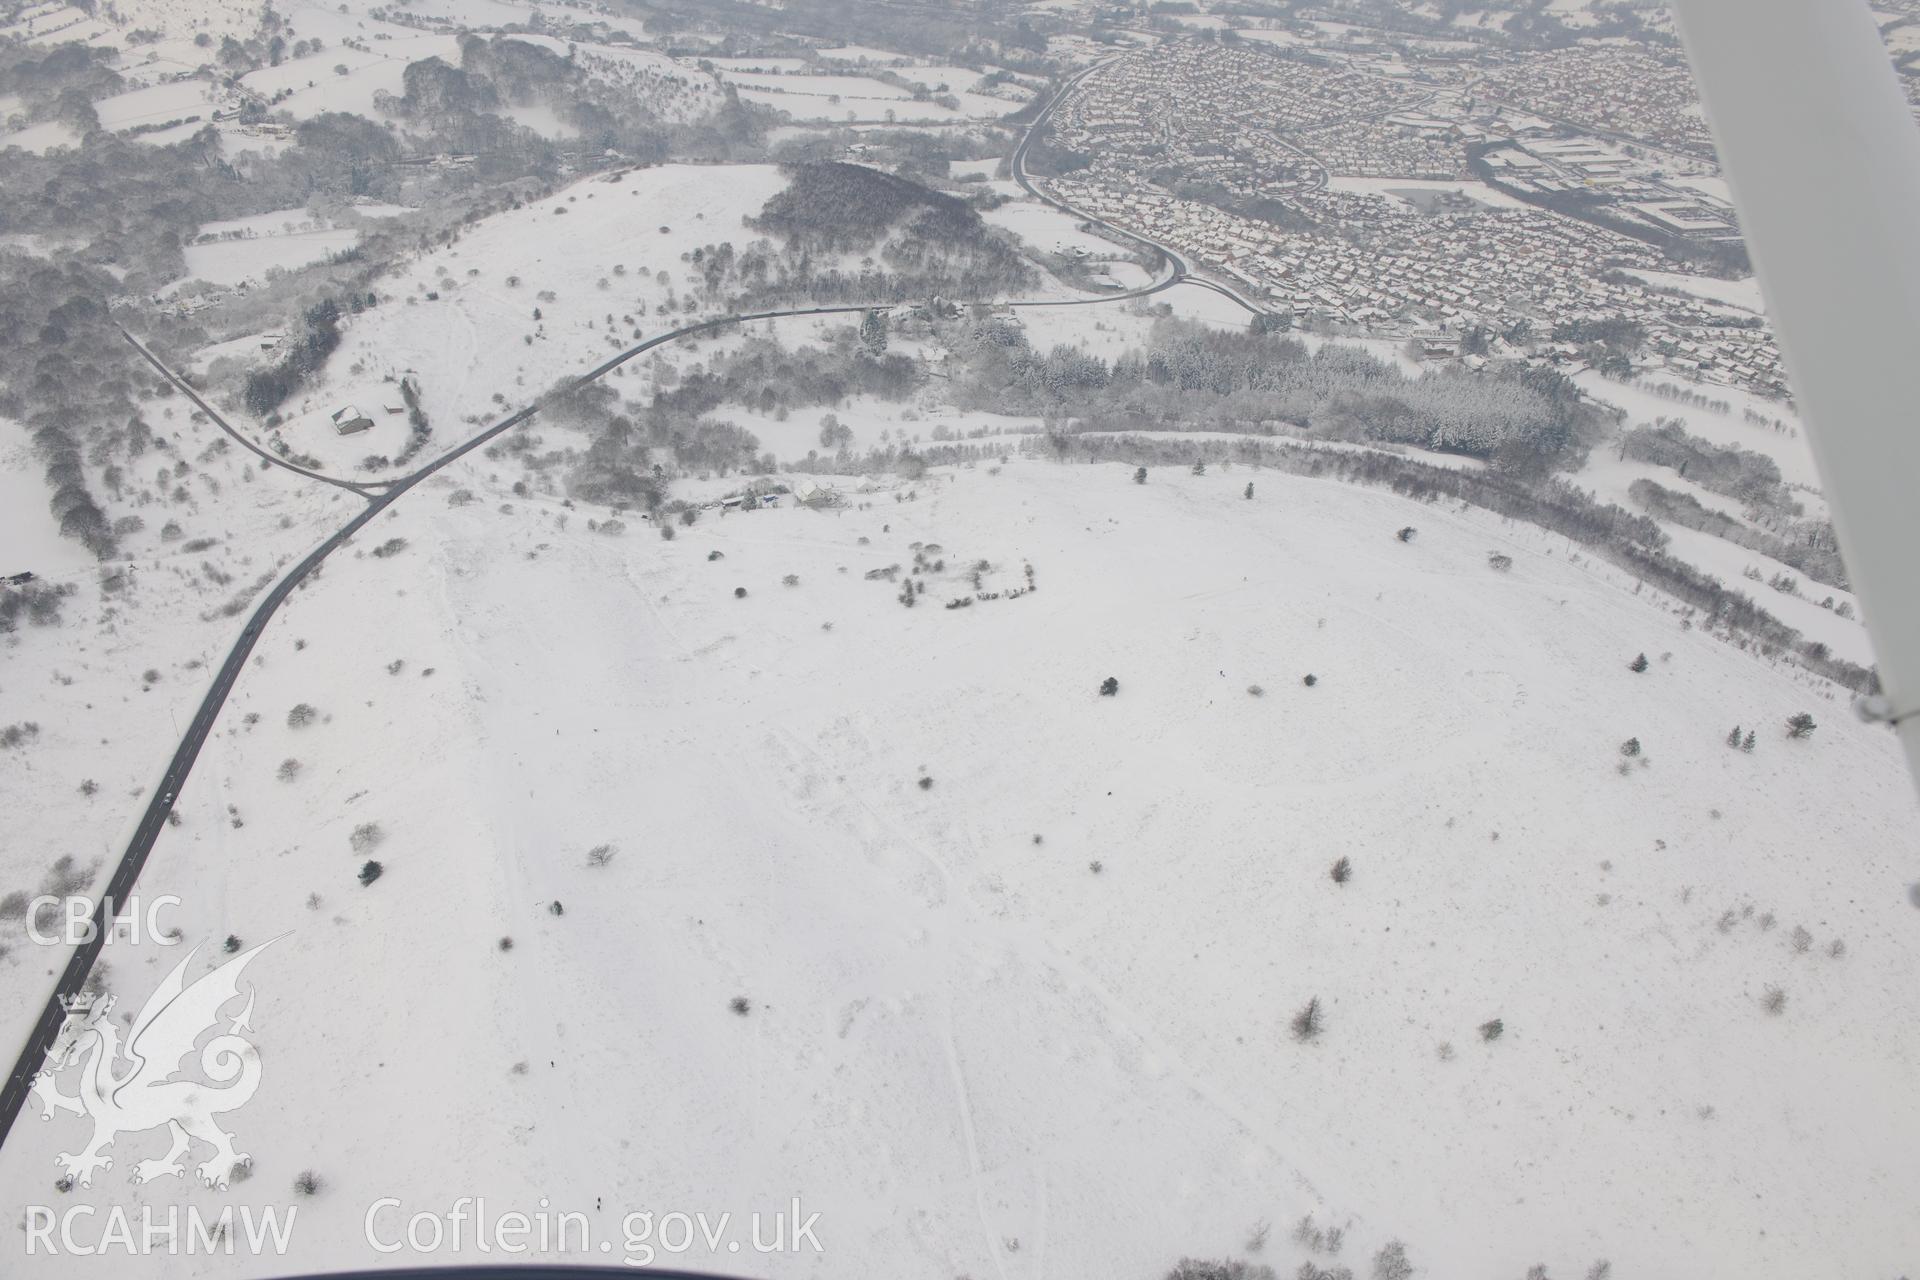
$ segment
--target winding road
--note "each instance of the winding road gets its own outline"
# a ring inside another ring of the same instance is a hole
[[[385,482],[354,482],[302,467],[263,448],[231,424],[189,384],[123,327],[120,332],[139,354],[191,400],[222,431],[270,464],[365,497],[367,506],[285,573],[257,604],[212,681],[160,779],[92,915],[92,939],[75,949],[0,1090],[0,1145],[4,1145],[66,1017],[65,1002],[81,992],[110,935],[114,904],[126,904],[200,753],[262,631],[296,588],[365,526],[427,478],[536,415],[547,399],[595,382],[637,356],[681,337],[761,320],[853,313],[894,305],[885,303],[804,307],[720,316],[664,332],[639,342],[405,476]],[[1037,200],[1162,255],[1169,268],[1162,277],[1138,289],[1073,299],[1010,301],[1013,307],[1078,306],[1117,302],[1152,295],[1186,282],[1218,292],[1257,314],[1261,309],[1222,285],[1192,276],[1184,260],[1168,248],[1078,211],[1040,190],[1025,173],[1025,157],[1035,137],[1071,88],[1107,64],[1099,63],[1071,77],[1029,127],[1010,159],[1014,180]]]

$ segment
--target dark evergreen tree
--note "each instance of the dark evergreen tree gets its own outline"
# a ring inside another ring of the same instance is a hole
[[[1754,750],[1756,743],[1756,738],[1754,730],[1749,730],[1746,734],[1741,744],[1743,751],[1750,752]]]
[[[1645,653],[1640,653],[1630,664],[1630,670],[1636,673],[1642,673],[1648,669],[1649,663]]]
[[[1291,1021],[1291,1028],[1295,1038],[1304,1041],[1310,1040],[1318,1036],[1323,1029],[1323,1020],[1320,1003],[1317,996],[1310,999],[1307,1005],[1297,1012]]]
[[[1727,737],[1726,744],[1729,748],[1739,748],[1741,744],[1741,726],[1735,725]]]
[[[1145,484],[1147,476],[1147,472],[1146,467],[1142,466],[1136,468],[1133,479],[1136,484]]]
[[[864,313],[859,332],[859,341],[864,351],[869,355],[877,358],[886,352],[889,339],[889,328],[886,316],[877,310],[869,310]]]

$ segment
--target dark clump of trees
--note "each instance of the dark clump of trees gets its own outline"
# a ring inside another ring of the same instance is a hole
[[[1395,365],[1352,347],[1330,343],[1311,353],[1297,340],[1276,334],[1212,330],[1192,322],[1162,320],[1153,327],[1149,345],[1108,360],[1067,345],[1035,352],[1017,325],[983,322],[952,339],[968,357],[969,375],[955,385],[964,406],[1012,414],[1071,415],[1106,430],[1217,430],[1272,435],[1286,425],[1329,439],[1399,443],[1487,459],[1502,473],[1536,476],[1579,464],[1602,422],[1569,380],[1549,369],[1505,369],[1481,376],[1450,368],[1409,378]]]
[[[107,559],[118,553],[112,525],[97,500],[87,470],[88,460],[134,448],[144,451],[153,436],[141,416],[139,397],[155,383],[121,338],[103,302],[121,289],[105,271],[64,256],[57,262],[0,251],[0,330],[9,336],[0,346],[0,413],[25,425],[47,487],[49,508],[62,534],[81,542],[98,558]],[[13,608],[26,610],[33,621],[41,618],[29,605],[45,598],[37,591]],[[0,153],[0,171],[6,170],[11,151]]]
[[[1800,712],[1789,718],[1787,724],[1789,737],[1799,739],[1811,736],[1817,726],[1812,716],[1804,712]]]
[[[955,235],[969,239],[985,238],[985,225],[976,211],[964,201],[888,173],[857,164],[831,161],[799,163],[784,167],[790,185],[767,201],[758,214],[746,220],[750,227],[807,248],[825,252],[851,252],[869,248],[889,231],[903,225],[917,235]]]
[[[971,299],[997,298],[1029,285],[1035,277],[1033,269],[1012,238],[988,226],[971,204],[896,175],[862,165],[822,160],[783,165],[790,183],[746,223],[783,244],[785,257],[774,261],[763,253],[748,253],[736,267],[747,288],[735,301],[743,306],[791,298],[901,302],[937,295]],[[870,259],[857,270],[827,265],[820,260],[860,252]]]
[[[1165,1280],[1276,1280],[1276,1272],[1266,1264],[1250,1263],[1242,1259],[1196,1259],[1183,1257],[1166,1275]]]
[[[1801,508],[1785,487],[1777,464],[1767,455],[1735,446],[1722,446],[1687,432],[1679,421],[1658,420],[1655,425],[1641,425],[1624,434],[1620,447],[1622,457],[1672,469],[1680,476],[1711,491],[1754,506],[1775,508],[1797,516]]]
[[[1116,677],[1110,676],[1103,680],[1099,688],[1100,696],[1113,696],[1117,694],[1119,687],[1119,683]]]
[[[287,353],[279,362],[248,374],[242,400],[250,413],[263,417],[277,410],[298,387],[323,368],[327,359],[339,345],[341,309],[336,301],[325,299],[309,308],[302,317],[302,330],[297,337],[289,339]],[[365,299],[357,296],[348,305],[356,312],[364,307]]]
[[[384,871],[383,865],[378,860],[369,860],[363,864],[358,874],[358,880],[364,886],[370,885],[381,877]]]
[[[41,579],[0,591],[0,635],[15,632],[22,617],[34,626],[54,626],[59,624],[61,606],[66,597],[77,590],[72,583],[54,584]]]
[[[1791,565],[1814,580],[1845,590],[1850,586],[1833,527],[1828,522],[1775,518],[1770,521],[1780,532],[1757,529],[1724,513],[1705,506],[1689,492],[1671,489],[1643,476],[1629,485],[1629,498],[1656,518],[1699,530]]]

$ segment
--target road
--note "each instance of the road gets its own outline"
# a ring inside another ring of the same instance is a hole
[[[300,466],[280,457],[261,447],[234,427],[183,378],[170,369],[146,346],[116,322],[116,326],[129,344],[168,381],[187,396],[192,402],[231,438],[266,461],[306,477],[370,498],[373,491],[370,486],[329,476]]]
[[[547,398],[533,402],[404,477],[379,484],[363,484],[328,476],[279,458],[244,435],[125,328],[120,329],[127,342],[229,436],[271,464],[362,496],[368,505],[285,574],[259,601],[215,676],[160,779],[93,913],[93,937],[74,951],[0,1091],[0,1147],[4,1145],[66,1016],[64,1002],[83,988],[110,935],[112,904],[126,904],[206,741],[262,631],[293,592],[340,547],[422,481],[533,417]],[[1169,265],[1166,275],[1139,289],[1072,299],[1011,301],[1014,307],[1077,306],[1112,303],[1152,295],[1186,282],[1218,292],[1258,315],[1260,309],[1225,286],[1192,276],[1184,260],[1170,249],[1072,208],[1039,190],[1026,175],[1023,160],[1033,140],[1067,92],[1104,63],[1075,74],[1033,122],[1011,157],[1013,177],[1030,195],[1059,210],[1161,254]],[[633,345],[564,385],[565,392],[593,383],[639,355],[682,337],[761,320],[857,313],[892,303],[801,307],[721,316],[667,331]]]
[[[1225,285],[1195,276],[1184,259],[1172,248],[1073,207],[1047,193],[1035,184],[1026,170],[1026,159],[1032,145],[1058,107],[1079,84],[1111,64],[1110,59],[1089,66],[1066,80],[1045,108],[1037,115],[1010,157],[1011,177],[1029,196],[1069,216],[1102,229],[1121,239],[1158,254],[1170,264],[1170,274],[1153,288],[1138,292],[1157,292],[1183,282],[1205,288],[1229,298],[1252,314],[1262,314],[1264,310]],[[1122,294],[1082,301],[1110,301]]]

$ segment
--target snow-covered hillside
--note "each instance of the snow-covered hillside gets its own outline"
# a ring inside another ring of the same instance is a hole
[[[1292,1224],[1343,1227],[1351,1266],[1398,1237],[1425,1277],[1578,1274],[1604,1256],[1621,1276],[1891,1275],[1920,1241],[1920,1110],[1907,1079],[1920,1039],[1913,983],[1915,804],[1891,734],[1856,723],[1829,687],[1690,630],[1657,598],[1532,529],[1342,485],[1247,470],[1129,472],[1013,459],[850,495],[850,509],[709,517],[666,542],[642,522],[511,495],[480,458],[404,500],[273,622],[142,881],[145,893],[179,893],[186,940],[286,937],[254,964],[262,1090],[229,1120],[256,1164],[226,1196],[173,1183],[74,1189],[79,1200],[279,1204],[302,1169],[324,1180],[301,1208],[290,1260],[158,1260],[142,1274],[188,1277],[395,1264],[364,1244],[363,1218],[381,1196],[437,1214],[465,1194],[502,1208],[580,1210],[617,1247],[624,1212],[818,1210],[823,1254],[655,1258],[764,1276],[1156,1276],[1181,1254],[1234,1255],[1268,1222],[1263,1259],[1290,1273],[1305,1256]],[[16,1129],[0,1173],[15,1203],[42,1197],[78,1120]],[[178,957],[169,948],[116,948],[112,977],[138,994]],[[914,609],[868,571],[934,561]],[[1302,1044],[1289,1023],[1316,996],[1325,1028]],[[1820,722],[1811,740],[1788,740],[1784,719],[1806,709]],[[1751,755],[1723,743],[1734,722],[1758,731]],[[37,1263],[35,1275],[94,1274],[71,1259]]]
[[[285,406],[289,423],[280,431],[292,449],[313,453],[346,472],[368,450],[365,438],[334,439],[326,416],[344,403],[394,397],[394,381],[411,375],[429,415],[450,436],[466,421],[504,417],[504,404],[518,406],[641,337],[684,322],[681,301],[693,292],[697,272],[681,256],[726,241],[741,249],[758,236],[742,225],[742,214],[754,212],[786,182],[774,165],[711,166],[669,165],[585,179],[524,207],[483,220],[455,243],[420,255],[380,283],[381,305],[344,325],[342,345],[327,365],[326,378]]]

